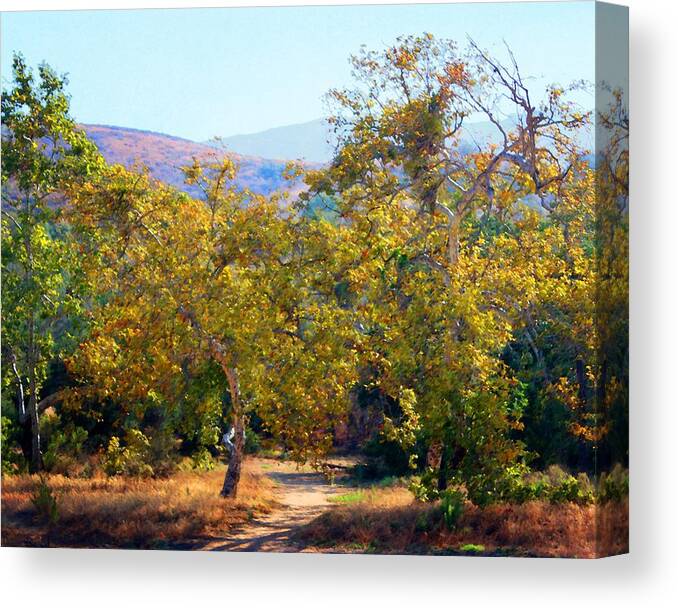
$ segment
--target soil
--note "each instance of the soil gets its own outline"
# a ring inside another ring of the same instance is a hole
[[[296,531],[334,505],[328,499],[334,495],[346,492],[347,486],[331,484],[325,475],[308,467],[298,467],[293,463],[270,459],[252,458],[247,461],[247,466],[269,476],[276,485],[275,499],[281,505],[270,513],[256,518],[239,528],[233,529],[227,537],[211,539],[199,549],[215,551],[302,552],[306,549],[294,539]],[[341,460],[333,460],[332,464],[341,467],[352,463]]]

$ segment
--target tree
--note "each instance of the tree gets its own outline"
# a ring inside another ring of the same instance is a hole
[[[24,429],[23,449],[33,471],[41,469],[40,413],[57,399],[55,395],[40,399],[49,361],[61,356],[73,346],[73,324],[63,319],[77,312],[79,306],[78,285],[78,259],[70,245],[68,228],[61,223],[62,192],[74,183],[87,179],[102,168],[103,162],[94,145],[89,142],[69,115],[69,100],[64,90],[66,79],[56,74],[46,65],[39,66],[37,82],[21,55],[14,55],[12,88],[2,94],[2,265],[3,287],[2,294],[3,382],[15,390],[19,422]]]
[[[200,188],[205,199],[193,199],[141,175],[114,166],[105,176],[72,192],[72,222],[77,225],[96,293],[92,314],[93,333],[69,362],[70,371],[100,395],[127,404],[160,398],[168,409],[180,404],[193,375],[205,365],[218,367],[225,404],[230,459],[221,495],[235,497],[244,453],[244,437],[250,413],[256,412],[268,430],[283,441],[297,460],[318,463],[331,445],[332,426],[345,415],[348,391],[355,375],[353,355],[357,338],[350,312],[339,305],[335,287],[336,266],[341,261],[342,233],[329,222],[302,218],[281,210],[280,201],[237,190],[233,183],[236,167],[227,159],[206,165],[196,162],[185,170],[187,182]]]
[[[382,387],[393,397],[406,396],[402,422],[411,427],[415,418],[429,446],[429,461],[436,466],[438,488],[444,489],[450,476],[460,478],[480,502],[491,496],[499,474],[521,455],[521,445],[511,440],[511,430],[520,428],[519,418],[524,401],[517,380],[500,356],[524,322],[544,286],[539,279],[559,270],[549,263],[539,269],[531,258],[514,265],[512,257],[528,240],[557,265],[542,234],[541,216],[550,214],[584,160],[573,136],[589,119],[567,100],[564,88],[550,87],[543,102],[536,106],[513,58],[508,68],[472,43],[463,57],[451,41],[438,41],[430,34],[402,38],[382,52],[364,50],[351,60],[357,82],[354,89],[330,91],[329,97],[335,112],[330,118],[338,140],[336,156],[329,169],[310,173],[308,200],[315,196],[332,196],[341,220],[353,230],[357,255],[347,278],[361,312]],[[466,118],[479,113],[495,127],[496,143],[479,143],[476,150],[467,150],[458,145]],[[500,118],[503,114],[513,117],[510,125]]]

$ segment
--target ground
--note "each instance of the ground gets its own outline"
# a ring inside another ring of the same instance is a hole
[[[327,498],[346,492],[346,487],[330,484],[325,475],[308,467],[297,467],[294,463],[268,459],[252,458],[247,463],[249,469],[268,476],[275,484],[274,494],[279,507],[270,512],[257,517],[246,524],[231,531],[222,537],[213,539],[198,548],[202,550],[226,551],[300,552],[306,548],[295,539],[297,531],[333,505]],[[335,459],[334,464],[340,464]]]
[[[601,554],[619,554],[628,550],[628,500],[598,505],[536,501],[520,504],[496,504],[482,509],[467,502],[456,524],[448,527],[439,503],[422,503],[414,500],[405,481],[388,479],[369,487],[353,487],[346,472],[353,460],[333,460],[335,478],[332,483],[322,473],[280,459],[247,457],[236,500],[218,497],[224,473],[223,465],[210,472],[184,471],[165,479],[142,479],[96,475],[90,478],[17,475],[3,477],[2,500],[2,546],[83,547],[227,551],[546,556],[551,557],[594,557]],[[53,522],[48,523],[51,501],[55,501]]]

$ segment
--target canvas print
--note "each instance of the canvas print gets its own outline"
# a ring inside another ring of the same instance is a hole
[[[2,546],[37,547],[595,558],[628,552],[628,204],[628,11],[624,7],[583,1],[88,11],[5,12],[2,21]]]

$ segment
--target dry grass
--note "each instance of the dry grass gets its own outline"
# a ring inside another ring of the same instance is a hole
[[[467,504],[463,514],[455,529],[449,530],[443,521],[440,510],[436,504],[414,502],[405,487],[368,490],[362,500],[343,505],[325,513],[301,530],[300,539],[323,550],[335,552],[353,552],[435,554],[469,554],[591,558],[601,555],[617,554],[628,551],[628,501],[599,506],[568,504],[551,504],[543,502],[532,502],[520,505],[494,505],[483,509]]]
[[[218,495],[223,478],[223,468],[208,472],[181,472],[167,479],[134,479],[119,477],[98,477],[90,479],[75,479],[54,475],[47,478],[47,482],[57,500],[59,520],[51,527],[40,521],[31,499],[40,481],[38,476],[9,476],[3,479],[2,496],[2,546],[43,546],[149,548],[193,548],[193,543],[214,534],[221,534],[261,513],[270,511],[274,504],[271,480],[260,474],[245,469],[241,479],[238,496],[235,500],[222,498]]]

